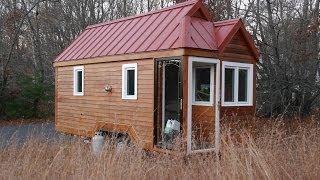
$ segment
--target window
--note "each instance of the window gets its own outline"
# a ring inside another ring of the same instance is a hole
[[[209,65],[209,67],[198,67],[194,68],[193,87],[194,85],[193,100],[193,104],[196,105],[207,105],[209,106],[213,104],[213,92],[212,94],[213,86],[213,77],[212,79],[213,73],[212,75],[213,71],[212,69]]]
[[[136,63],[134,64],[126,64],[122,66],[122,99],[137,99],[137,65]]]
[[[223,76],[222,78],[223,82],[222,93],[223,91],[222,98],[222,105],[225,106],[252,106],[253,102],[252,98],[253,94],[253,65],[251,64],[239,63],[227,62],[223,62]]]
[[[225,92],[225,101],[228,102],[234,102],[234,84],[235,86],[234,79],[235,69],[227,68],[225,70],[225,82],[224,80],[225,85],[225,89],[224,94]]]
[[[80,67],[74,67],[74,83],[73,81],[74,87],[74,95],[77,96],[83,96],[84,94],[84,67],[82,66],[78,66]]]
[[[247,102],[248,100],[248,69],[239,69],[239,80],[238,97],[238,101],[241,102]]]

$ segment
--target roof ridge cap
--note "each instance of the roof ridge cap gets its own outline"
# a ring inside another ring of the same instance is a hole
[[[87,26],[85,29],[87,30],[88,29],[96,28],[102,26],[108,25],[121,22],[124,21],[129,20],[146,16],[163,12],[179,8],[186,6],[197,4],[198,0],[187,0],[186,2],[180,3],[164,8],[148,12],[139,14],[126,17],[109,21],[95,24]]]
[[[214,22],[215,26],[227,25],[234,24],[241,20],[241,18],[236,18],[232,19],[219,21],[216,21]]]

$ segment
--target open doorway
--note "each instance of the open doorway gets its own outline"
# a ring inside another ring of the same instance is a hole
[[[161,60],[157,61],[156,80],[155,84],[157,87],[155,88],[157,92],[155,94],[156,105],[155,132],[155,145],[161,148],[172,149],[175,138],[178,137],[181,131],[181,108],[182,94],[181,63],[181,59],[171,59],[169,60]]]

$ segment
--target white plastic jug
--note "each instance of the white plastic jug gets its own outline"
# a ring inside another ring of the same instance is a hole
[[[99,155],[101,152],[103,148],[105,141],[105,137],[104,137],[102,132],[96,132],[95,136],[92,139],[92,150],[95,155]]]
[[[172,131],[176,131],[180,132],[180,122],[176,120],[171,119],[170,118],[167,122],[165,129],[165,133],[171,133]]]

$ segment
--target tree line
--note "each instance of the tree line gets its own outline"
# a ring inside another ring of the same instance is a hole
[[[54,103],[54,70],[52,64],[54,58],[88,25],[120,18],[146,12],[165,7],[184,1],[185,0],[1,0],[0,5],[0,118],[24,117],[25,118],[47,116],[53,115]],[[242,17],[246,23],[248,29],[252,34],[261,54],[260,60],[258,64],[257,113],[264,116],[303,116],[310,115],[314,109],[319,108],[320,102],[320,24],[319,0],[205,0],[215,21],[233,18]]]

